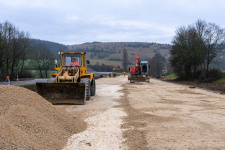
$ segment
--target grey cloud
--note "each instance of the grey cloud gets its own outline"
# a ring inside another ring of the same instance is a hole
[[[76,0],[67,0],[63,1],[59,0],[51,0],[47,1],[43,0],[35,1],[32,3],[28,0],[20,0],[13,3],[13,0],[4,1],[0,0],[0,15],[1,21],[7,20],[11,22],[22,30],[30,32],[32,38],[36,38],[66,44],[72,44],[96,41],[106,42],[115,41],[130,41],[170,43],[177,27],[194,23],[199,18],[210,22],[214,22],[224,27],[225,25],[225,21],[222,17],[225,12],[223,8],[225,2],[221,0],[215,1],[211,0],[207,0],[203,2],[199,0],[182,1],[178,0],[162,0],[158,1],[146,0],[91,0],[93,1],[85,0],[80,1]]]

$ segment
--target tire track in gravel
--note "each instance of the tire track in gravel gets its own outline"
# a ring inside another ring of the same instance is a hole
[[[79,113],[84,120],[88,126],[86,130],[80,133],[74,135],[70,137],[64,150],[72,150],[76,149],[87,150],[109,150],[126,149],[123,143],[124,139],[122,135],[121,125],[123,124],[123,117],[127,115],[122,109],[117,107],[120,104],[115,99],[120,99],[123,94],[121,91],[124,88],[120,85],[127,82],[127,78],[122,76],[114,78],[107,79],[109,78],[104,78],[97,80],[97,92],[95,96],[91,97],[91,100],[88,101],[86,105],[79,106],[73,109],[67,109],[71,107],[70,106],[63,108],[72,113]]]
[[[145,146],[147,145],[146,136],[145,130],[141,129],[144,128],[146,125],[144,118],[148,117],[148,115],[142,113],[136,109],[135,109],[132,107],[131,106],[127,97],[127,96],[129,93],[129,91],[126,84],[125,84],[121,86],[123,87],[123,89],[122,91],[124,94],[120,100],[118,100],[116,101],[120,103],[120,105],[116,107],[120,107],[121,108],[126,112],[127,116],[123,118],[124,123],[123,124],[121,127],[123,131],[123,138],[127,140],[124,141],[124,143],[128,148],[130,150],[135,150],[140,149],[145,150],[149,149]]]

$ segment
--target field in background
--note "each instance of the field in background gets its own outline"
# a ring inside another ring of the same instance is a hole
[[[174,74],[169,74],[171,75],[166,76],[166,78],[171,79],[176,79],[178,77]]]
[[[113,61],[101,59],[90,59],[90,64],[92,65],[96,65],[97,64],[102,65],[102,64],[115,66],[115,67],[119,65],[120,67],[122,62],[123,61]]]
[[[148,60],[148,59],[153,57],[154,55],[159,53],[160,54],[167,59],[168,59],[170,55],[169,52],[171,48],[172,47],[168,44],[151,43],[143,42],[112,42],[104,43],[99,42],[95,42],[91,43],[87,43],[76,45],[69,45],[68,47],[69,51],[74,51],[79,52],[83,51],[86,52],[86,59],[89,59],[92,63],[92,61],[96,63],[97,60],[100,66],[103,62],[106,65],[118,65],[122,68],[122,63],[123,50],[126,49],[128,53],[128,60],[131,65],[135,65],[135,59],[136,55],[139,55],[141,60]]]

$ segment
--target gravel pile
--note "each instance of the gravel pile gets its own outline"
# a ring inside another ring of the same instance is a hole
[[[62,149],[66,144],[69,137],[74,134],[83,131],[86,127],[86,123],[60,108],[56,108],[42,97],[36,93],[24,88],[20,87],[4,85],[0,85],[0,149],[38,149],[36,150],[45,149]]]

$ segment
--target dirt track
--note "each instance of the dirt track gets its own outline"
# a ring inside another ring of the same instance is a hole
[[[81,133],[75,134],[69,139],[65,150],[80,149],[112,149],[110,150],[119,149],[161,149],[225,149],[225,95],[223,95],[195,88],[189,88],[189,86],[179,85],[152,79],[150,83],[129,83],[126,77],[121,76],[116,78],[105,78],[97,80],[97,95],[91,98],[86,105],[78,105],[80,106],[68,105],[56,106],[64,109],[72,113],[79,114],[80,118],[85,120],[88,125],[87,129]]]

